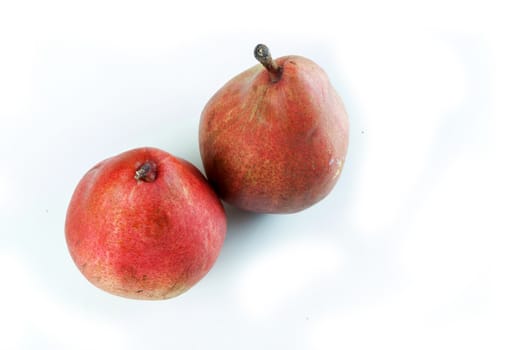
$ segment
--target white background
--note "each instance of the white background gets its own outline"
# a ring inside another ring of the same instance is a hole
[[[0,6],[0,349],[523,349],[522,169],[523,63],[521,12],[508,1],[349,1],[344,4],[332,1],[186,1],[1,1]],[[275,57],[294,53],[311,58],[324,68],[346,104],[351,123],[351,140],[346,164],[335,190],[321,203],[299,214],[279,216],[246,214],[229,208],[229,233],[215,267],[199,284],[178,298],[156,302],[135,301],[112,296],[91,286],[75,267],[67,251],[63,230],[65,213],[71,194],[82,175],[96,162],[131,148],[154,145],[192,162],[201,169],[197,139],[200,112],[211,95],[230,78],[256,63],[251,52],[257,42],[267,43]]]

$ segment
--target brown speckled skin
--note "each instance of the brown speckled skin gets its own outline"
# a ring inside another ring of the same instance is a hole
[[[341,100],[330,83],[326,74],[316,63],[299,56],[286,56],[275,60],[283,69],[282,78],[273,84],[266,69],[260,64],[245,71],[231,80],[212,97],[203,110],[200,122],[199,143],[202,159],[207,177],[222,199],[235,206],[249,211],[269,213],[293,213],[309,207],[322,199],[329,193],[336,183],[344,163],[348,145],[349,127],[348,116]]]
[[[187,290],[202,278],[210,269],[216,260],[225,237],[226,229],[226,218],[222,204],[199,170],[189,163],[160,150],[152,148],[141,148],[125,152],[100,162],[84,175],[74,192],[67,213],[65,227],[66,242],[74,262],[89,281],[105,291],[121,296],[138,299],[163,299],[173,297]],[[145,161],[153,161],[157,168],[157,176],[153,182],[138,181],[134,178],[135,172]]]

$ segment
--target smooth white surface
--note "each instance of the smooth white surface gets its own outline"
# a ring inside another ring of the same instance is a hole
[[[269,0],[256,4],[249,2],[3,1],[0,8],[0,349],[10,349],[354,349],[521,349],[523,322],[522,242],[522,83],[523,79],[520,13],[509,1],[408,1],[322,2]],[[256,63],[251,53],[258,41],[268,44],[274,56],[298,54],[311,58],[325,69],[347,106],[351,122],[351,140],[346,165],[336,188],[325,201],[299,214],[283,216],[245,214],[229,208],[229,232],[216,266],[197,286],[178,298],[159,302],[143,302],[114,297],[91,286],[74,266],[65,246],[63,226],[67,203],[80,177],[97,161],[134,147],[155,146],[187,159],[201,168],[197,140],[198,119],[205,102],[228,79]]]

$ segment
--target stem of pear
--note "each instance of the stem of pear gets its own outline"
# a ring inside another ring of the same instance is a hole
[[[276,63],[272,58],[269,49],[266,45],[262,44],[258,44],[254,50],[254,55],[257,60],[267,69],[272,83],[274,83],[280,80],[282,73],[282,68],[276,64]]]
[[[135,178],[137,181],[152,182],[156,179],[157,173],[157,168],[155,163],[151,161],[146,161],[136,170],[135,174]]]

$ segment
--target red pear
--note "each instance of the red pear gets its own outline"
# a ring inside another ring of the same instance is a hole
[[[254,66],[230,80],[208,101],[201,115],[199,131],[199,143],[202,159],[207,177],[221,198],[235,206],[249,211],[269,213],[292,213],[308,208],[322,199],[331,191],[338,179],[347,153],[349,129],[348,116],[342,101],[331,84],[325,72],[314,61],[298,56],[286,56],[273,60],[266,45],[259,44],[255,49],[255,57],[263,64]]]
[[[101,162],[87,172],[76,187],[68,208],[65,226],[66,241],[71,255],[78,268],[91,283],[105,291],[124,297],[139,299],[163,299],[173,297],[187,290],[204,277],[216,260],[226,233],[226,218],[222,204],[199,170],[188,162],[173,156],[161,150],[152,148],[140,148],[125,152]]]

